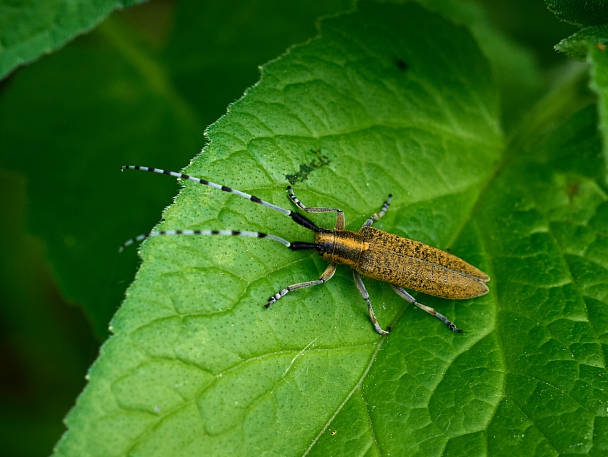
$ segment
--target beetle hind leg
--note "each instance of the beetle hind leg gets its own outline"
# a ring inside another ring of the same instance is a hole
[[[420,303],[406,291],[402,288],[398,286],[391,284],[396,293],[409,302],[413,304],[424,311],[436,317],[440,320],[446,324],[449,329],[455,332],[461,333],[464,332],[460,329],[448,319],[433,308]]]
[[[366,302],[369,310],[370,318],[376,332],[382,335],[385,335],[389,333],[390,329],[384,330],[381,328],[377,320],[375,313],[371,304],[369,295],[366,289],[362,280],[357,272],[353,269],[353,274],[356,285],[361,295]]]

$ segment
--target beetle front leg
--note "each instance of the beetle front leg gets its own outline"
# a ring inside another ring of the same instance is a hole
[[[331,263],[326,269],[318,280],[310,281],[289,286],[281,290],[269,298],[265,306],[267,308],[290,292],[299,289],[316,285],[322,284],[326,282],[332,278],[336,270],[336,263]]]
[[[336,217],[335,230],[344,230],[345,226],[345,220],[344,213],[341,209],[337,208],[313,207],[308,207],[303,204],[295,195],[291,186],[287,186],[288,194],[291,201],[299,208],[309,213],[318,213],[335,212],[337,213]]]

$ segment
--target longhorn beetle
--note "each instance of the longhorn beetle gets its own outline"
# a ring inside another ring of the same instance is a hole
[[[420,303],[406,291],[404,287],[442,298],[463,299],[478,297],[488,292],[486,282],[490,280],[489,276],[461,259],[449,253],[417,241],[397,236],[372,227],[373,222],[383,217],[389,207],[392,198],[390,194],[379,212],[370,216],[358,232],[346,230],[344,212],[338,208],[306,207],[295,195],[291,187],[287,187],[289,198],[296,206],[307,213],[319,213],[336,212],[335,228],[332,230],[321,228],[301,214],[272,204],[250,194],[186,174],[141,166],[122,166],[121,171],[127,169],[148,171],[192,181],[243,197],[288,216],[296,223],[315,233],[315,242],[290,242],[275,235],[257,232],[220,230],[167,230],[145,234],[128,240],[120,247],[120,251],[132,244],[153,236],[168,235],[222,235],[267,238],[278,242],[293,250],[313,249],[330,263],[319,279],[291,285],[282,289],[270,297],[265,305],[266,309],[290,292],[299,289],[325,283],[333,277],[337,264],[348,264],[353,270],[354,281],[367,306],[375,331],[382,335],[388,334],[389,330],[383,330],[377,320],[366,289],[360,275],[390,283],[396,293],[407,301],[444,322],[450,330],[462,333],[460,329],[436,310]]]

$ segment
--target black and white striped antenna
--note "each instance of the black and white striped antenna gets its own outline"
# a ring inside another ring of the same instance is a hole
[[[142,166],[134,166],[129,165],[120,167],[123,172],[125,169],[146,171],[159,174],[169,175],[176,178],[188,180],[230,193],[234,194],[279,212],[289,217],[298,224],[314,232],[324,232],[324,230],[302,215],[296,212],[281,207],[265,201],[257,197],[238,190],[203,179],[195,177],[185,174],[161,169]],[[128,240],[119,248],[119,252],[130,245],[144,240],[151,237],[170,235],[211,235],[242,236],[260,238],[267,238],[280,243],[292,250],[314,249],[318,246],[314,243],[302,242],[290,242],[278,236],[266,233],[246,231],[222,230],[164,230],[140,235]]]

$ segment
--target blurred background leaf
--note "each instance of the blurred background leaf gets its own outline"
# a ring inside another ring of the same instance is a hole
[[[577,2],[570,0],[544,0],[549,10],[562,20],[570,23],[582,26],[598,25],[608,23],[608,2],[605,0],[587,0],[583,2]]]
[[[90,31],[108,16],[113,10],[143,2],[140,0],[104,0],[95,2],[56,0],[50,0],[43,2],[33,2],[25,0],[0,1],[0,41],[2,45],[0,55],[0,79],[4,77],[17,66],[29,63],[43,55],[53,52],[78,35]]]

